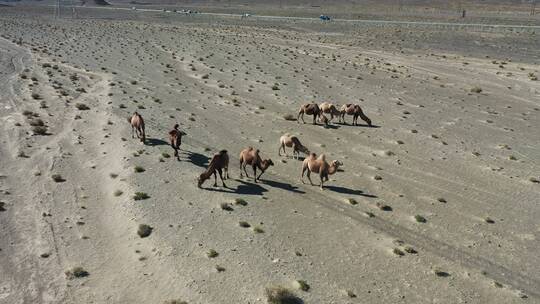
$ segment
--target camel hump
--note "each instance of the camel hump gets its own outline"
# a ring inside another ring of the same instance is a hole
[[[218,153],[221,155],[227,154],[228,152],[228,151],[224,149],[225,150],[222,150]]]
[[[176,130],[179,128],[179,124],[175,124],[173,128]]]
[[[323,161],[327,160],[326,159],[326,158],[325,154],[321,154],[318,159],[322,160]]]
[[[247,149],[248,151],[252,151],[253,149],[252,145],[251,147],[250,145]]]
[[[176,135],[176,130],[171,130],[170,132],[169,130],[169,135],[173,136]]]
[[[317,158],[316,153],[312,152],[311,154],[310,152],[310,158],[316,158],[316,156]]]

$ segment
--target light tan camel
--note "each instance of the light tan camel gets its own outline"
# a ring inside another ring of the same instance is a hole
[[[327,181],[329,180],[328,175],[331,175],[337,172],[339,166],[342,166],[342,163],[334,159],[330,165],[326,161],[325,156],[326,155],[322,154],[317,158],[315,153],[311,153],[303,162],[302,167],[302,174],[301,179],[303,184],[304,182],[303,178],[305,173],[307,170],[307,176],[312,186],[314,185],[310,177],[310,173],[318,173],[320,177],[320,189],[323,190],[323,185],[325,180]]]
[[[169,131],[169,141],[171,146],[174,150],[174,156],[178,159],[176,160],[180,160],[178,151],[180,148],[182,136],[187,135],[185,132],[178,130],[179,126],[178,124],[174,124],[173,130]]]
[[[219,175],[223,184],[223,187],[227,187],[224,182],[224,180],[229,178],[228,171],[229,157],[226,150],[222,150],[215,154],[212,158],[206,171],[199,176],[198,181],[198,187],[200,188],[205,181],[210,178],[213,173],[215,180],[214,187],[217,187],[217,178],[216,171]],[[223,171],[225,174],[225,178],[223,176]]]
[[[316,120],[317,118],[320,114],[321,113],[318,105],[314,103],[310,103],[312,104],[306,104],[302,105],[300,109],[298,114],[297,121],[299,122],[300,117],[303,123],[305,123],[304,118],[303,119],[304,114],[309,115],[313,115],[313,124],[316,124]]]
[[[132,127],[132,138],[134,138],[134,133],[136,133],[137,137],[140,138],[141,142],[145,142],[145,126],[144,121],[141,115],[136,112],[134,112],[134,113],[128,120]]]
[[[300,153],[301,152],[307,154],[309,153],[309,151],[306,147],[301,144],[298,138],[299,137],[288,135],[290,134],[286,134],[280,137],[280,146],[278,151],[278,155],[281,156],[281,152],[282,148],[285,155],[286,156],[288,156],[286,152],[285,147],[292,147],[293,149],[293,159],[295,156],[299,157]]]
[[[240,162],[240,177],[243,178],[242,171],[243,170],[248,178],[249,176],[246,169],[246,165],[251,165],[253,169],[254,175],[254,181],[256,184],[262,174],[267,170],[269,166],[273,166],[274,164],[271,159],[267,159],[263,160],[262,159],[259,154],[260,150],[252,148],[254,147],[249,147],[241,151],[239,158]],[[256,171],[258,167],[261,171],[261,172],[258,177]]]
[[[319,107],[322,113],[329,114],[330,114],[330,122],[333,120],[334,116],[339,117],[340,117],[341,113],[334,104],[328,103],[329,102],[324,102],[320,104]]]
[[[363,120],[371,127],[372,123],[370,119],[364,114],[360,106],[355,104],[346,104],[341,107],[340,111],[341,113],[339,121],[343,121],[344,124],[346,124],[345,117],[346,113],[348,115],[352,115],[353,117],[353,125],[357,125],[358,116],[359,117]]]

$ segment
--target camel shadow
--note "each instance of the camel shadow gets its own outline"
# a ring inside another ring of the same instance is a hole
[[[210,159],[210,158],[202,154],[196,152],[186,151],[185,152],[187,153],[187,157],[190,162],[199,167],[207,168],[206,167],[207,165]]]
[[[219,187],[210,186],[208,187],[201,187],[201,189],[209,191],[225,193],[235,193],[237,192],[233,189],[228,187],[217,186]],[[219,181],[218,184],[219,186]]]
[[[291,184],[279,182],[271,180],[261,180],[261,182],[272,187],[281,189],[292,192],[301,194],[305,193],[305,191],[299,190],[298,187],[291,185]]]
[[[237,188],[236,191],[237,194],[254,195],[263,195],[263,193],[269,191],[258,184],[244,181],[242,180],[236,180],[240,183]]]
[[[368,128],[381,128],[381,126],[373,124],[371,126],[369,125],[364,123],[360,123],[356,125],[356,126],[351,123],[337,122],[334,123],[341,126],[357,127]]]
[[[161,139],[153,138],[147,138],[144,144],[148,146],[156,146],[165,145],[169,145],[169,143]]]
[[[366,194],[361,190],[356,190],[348,188],[338,186],[334,186],[330,185],[329,186],[325,186],[325,189],[339,193],[344,194],[352,195],[356,195],[371,198],[377,198],[377,196],[375,195],[370,194]]]
[[[326,129],[334,129],[332,130],[336,129],[338,129],[341,127],[334,124],[330,124],[326,126],[322,126]]]

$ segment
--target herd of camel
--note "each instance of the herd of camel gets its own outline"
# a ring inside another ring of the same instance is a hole
[[[310,176],[311,172],[319,175],[320,179],[320,188],[322,191],[324,182],[329,180],[328,176],[337,172],[342,163],[336,160],[328,163],[324,154],[318,156],[314,153],[310,153],[309,149],[302,144],[297,136],[293,136],[288,133],[280,137],[280,143],[278,153],[280,157],[282,149],[287,157],[286,147],[292,148],[294,158],[298,159],[301,152],[308,156],[303,160],[301,180],[304,184],[304,174],[306,175],[311,185],[314,186]],[[327,126],[335,116],[339,117],[339,121],[345,123],[345,115],[353,116],[353,125],[357,125],[358,116],[367,123],[371,128],[373,122],[364,114],[360,106],[356,104],[345,104],[338,110],[336,106],[330,103],[325,102],[319,105],[314,103],[302,105],[298,113],[297,122],[301,119],[304,124],[303,114],[313,115],[313,124],[317,124],[317,120]],[[241,151],[239,155],[240,175],[241,179],[244,173],[249,179],[249,175],[246,169],[247,165],[252,166],[254,182],[257,183],[262,174],[270,167],[274,165],[271,159],[263,159],[260,155],[260,150],[252,147],[247,147]],[[229,164],[229,156],[227,150],[222,150],[212,156],[207,169],[198,178],[198,188],[214,174],[214,187],[217,187],[217,175],[218,173],[224,187],[226,187],[224,180],[229,178],[228,170]],[[139,113],[135,112],[128,120],[132,127],[132,138],[136,136],[144,143],[146,139],[144,119]],[[187,134],[179,129],[179,125],[175,124],[172,130],[168,132],[170,145],[174,150],[174,156],[180,161],[178,152],[180,148],[182,136]],[[331,119],[329,119],[323,114],[329,114]],[[261,171],[257,176],[257,169]]]

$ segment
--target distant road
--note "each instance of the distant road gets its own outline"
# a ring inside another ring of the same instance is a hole
[[[359,23],[378,25],[394,25],[417,26],[429,26],[452,27],[492,28],[523,29],[540,30],[540,25],[520,25],[498,24],[465,23],[439,22],[406,21],[390,20],[355,19],[341,19],[337,18],[330,21],[321,21],[319,22],[336,22]],[[99,9],[120,10],[124,10],[142,12],[160,12],[168,14],[177,14],[182,15],[185,13],[175,13],[169,10],[165,12],[161,9],[141,8],[137,8],[134,10],[128,7],[117,7],[95,6],[75,6],[79,9]],[[258,15],[250,15],[247,19],[265,19],[288,20],[300,20],[319,21],[319,18],[317,17],[302,17],[280,16]],[[201,12],[191,15],[203,15],[229,17],[242,17],[243,14],[221,13],[208,13]],[[53,7],[55,5],[47,5]]]

